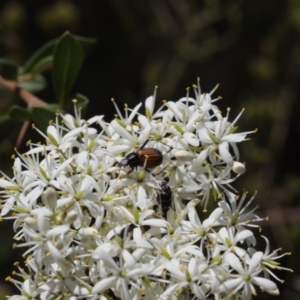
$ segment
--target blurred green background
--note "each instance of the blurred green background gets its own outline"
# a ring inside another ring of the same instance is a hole
[[[262,234],[270,238],[273,250],[282,247],[284,252],[294,252],[292,256],[284,257],[281,261],[282,265],[293,268],[295,273],[274,271],[286,284],[277,283],[282,293],[277,299],[299,299],[300,277],[300,171],[299,114],[300,80],[300,0],[254,0],[250,1],[186,0],[118,0],[102,1],[86,0],[68,1],[64,0],[54,1],[30,0],[24,1],[0,0],[0,21],[2,26],[0,36],[0,57],[6,57],[21,64],[36,50],[49,40],[57,37],[67,30],[74,34],[97,38],[98,42],[94,50],[86,59],[73,89],[91,100],[86,116],[105,113],[107,121],[113,117],[114,111],[110,98],[114,97],[120,108],[125,103],[132,107],[153,93],[154,86],[159,85],[157,101],[178,99],[186,95],[186,88],[195,83],[199,75],[203,92],[209,92],[219,82],[220,86],[215,95],[224,97],[217,104],[225,115],[227,106],[232,108],[230,115],[232,122],[242,108],[247,108],[238,124],[240,131],[249,131],[258,128],[258,132],[241,146],[241,161],[246,162],[247,172],[236,181],[235,186],[240,191],[246,188],[251,196],[258,189],[256,201],[259,216],[269,216],[269,221],[262,224]],[[11,274],[12,262],[21,260],[20,251],[12,251],[11,222],[1,222],[0,273],[0,299],[4,299],[4,295],[13,293],[12,286],[5,281],[5,277]],[[1,171],[11,175],[12,155],[20,126],[9,130],[0,145]],[[0,96],[0,113],[4,113],[14,103],[19,101],[14,97]],[[50,103],[54,102],[54,92],[50,87],[36,95]],[[265,246],[263,239],[258,239],[259,248],[264,252]],[[256,299],[272,299],[267,294],[263,293]],[[31,138],[31,129],[25,140]],[[21,152],[26,150],[25,141]]]

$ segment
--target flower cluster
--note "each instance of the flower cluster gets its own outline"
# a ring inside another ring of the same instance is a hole
[[[8,278],[20,289],[20,296],[12,296],[8,299],[110,299],[134,300],[143,299],[227,299],[235,294],[235,299],[251,299],[258,288],[275,295],[279,293],[277,285],[270,279],[270,275],[277,280],[271,269],[285,269],[279,266],[277,251],[270,253],[268,239],[265,252],[255,250],[256,239],[252,230],[261,219],[247,208],[254,198],[247,200],[246,193],[239,198],[231,184],[246,169],[239,159],[238,143],[244,141],[250,132],[236,133],[236,123],[240,115],[233,122],[229,121],[229,110],[224,118],[215,103],[220,98],[212,99],[212,93],[202,94],[199,83],[194,86],[195,97],[186,96],[176,102],[170,101],[154,112],[156,93],[145,100],[145,115],[140,113],[141,103],[133,109],[126,108],[124,116],[115,104],[118,116],[108,124],[101,115],[84,121],[75,103],[75,116],[58,114],[55,122],[50,124],[44,137],[45,143],[31,144],[28,152],[15,158],[12,180],[5,175],[0,181],[2,203],[1,214],[4,219],[14,219],[16,246],[28,248],[24,255],[26,259],[26,269],[18,265],[19,271],[14,274],[21,279]],[[218,206],[204,221],[199,218],[199,209],[207,211],[208,200],[217,199]]]

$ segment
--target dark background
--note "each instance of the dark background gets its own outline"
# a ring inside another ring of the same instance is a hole
[[[230,115],[232,122],[242,108],[247,108],[238,124],[240,131],[249,131],[258,128],[258,132],[250,136],[251,140],[241,144],[241,161],[246,163],[247,171],[234,185],[239,190],[247,189],[250,196],[258,189],[254,205],[259,205],[257,213],[261,216],[269,216],[269,221],[262,224],[262,234],[270,238],[272,249],[283,248],[283,252],[294,252],[292,256],[284,257],[281,261],[282,265],[293,268],[295,273],[274,271],[281,279],[286,281],[284,285],[278,284],[282,294],[276,299],[299,299],[300,295],[295,290],[295,280],[300,273],[299,257],[300,245],[300,208],[299,204],[300,184],[299,156],[300,152],[299,135],[300,31],[300,0],[263,1],[171,0],[50,1],[32,0],[22,1],[0,0],[1,37],[0,56],[10,58],[21,64],[36,50],[47,41],[57,37],[67,30],[75,34],[97,38],[98,42],[93,52],[87,58],[73,90],[87,96],[91,100],[87,115],[104,114],[109,121],[115,112],[110,98],[114,97],[120,108],[126,103],[131,107],[153,93],[154,86],[159,85],[157,101],[178,99],[186,95],[186,88],[195,83],[199,75],[203,92],[210,92],[218,82],[220,86],[215,95],[224,97],[217,104],[225,115],[227,106],[232,108]],[[1,279],[0,294],[11,294],[11,286],[3,280],[9,275],[12,263],[20,258],[18,251],[10,249],[12,244],[9,220],[1,223],[0,271]],[[10,174],[13,161],[9,159],[20,127],[12,128],[0,145],[0,160],[2,172]],[[48,88],[37,95],[49,103],[54,102],[54,92]],[[7,98],[0,98],[0,113],[5,111],[10,104]],[[264,251],[266,245],[260,237],[257,248]],[[268,295],[263,293],[257,299],[270,299]]]

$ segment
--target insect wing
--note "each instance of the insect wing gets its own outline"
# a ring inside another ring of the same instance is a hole
[[[137,153],[140,157],[139,166],[144,166],[145,162],[147,159],[145,167],[148,168],[153,168],[160,165],[162,163],[163,159],[162,153],[157,149],[153,148],[144,148],[139,150],[138,149]]]

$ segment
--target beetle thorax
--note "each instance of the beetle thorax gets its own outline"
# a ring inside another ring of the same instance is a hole
[[[133,153],[129,153],[126,157],[127,163],[129,166],[133,168],[133,167],[137,167],[139,164],[140,158],[138,154],[134,152]]]

